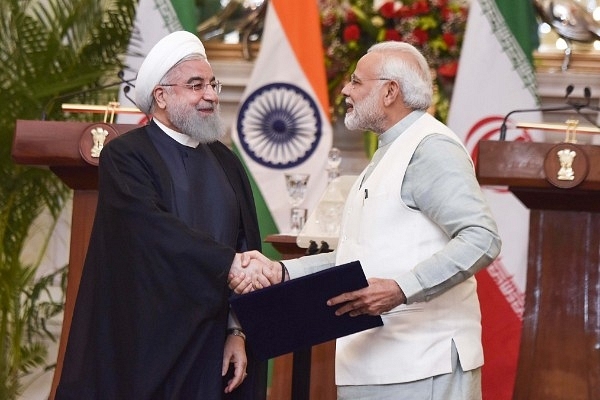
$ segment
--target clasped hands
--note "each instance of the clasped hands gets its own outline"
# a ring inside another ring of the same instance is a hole
[[[230,288],[237,294],[244,294],[254,290],[264,288],[283,281],[282,266],[279,262],[273,261],[268,258],[258,251],[248,251],[248,252],[236,254],[228,276],[228,283]]]
[[[355,316],[363,314],[374,315],[380,315],[406,302],[406,297],[394,279],[370,278],[367,287],[354,291],[341,294],[326,301],[329,306],[341,305],[335,312],[338,316],[347,313],[351,316]],[[278,262],[272,260],[257,251],[250,251],[236,254],[229,273],[228,280],[229,287],[237,294],[243,294],[279,283],[289,279],[282,265]]]

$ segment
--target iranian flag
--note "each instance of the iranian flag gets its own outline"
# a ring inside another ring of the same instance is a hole
[[[195,0],[139,0],[133,29],[126,56],[126,62],[127,67],[122,78],[131,82],[134,87],[137,73],[146,55],[155,44],[161,39],[174,31],[185,30],[195,33],[197,23],[195,19],[197,14]],[[117,119],[119,123],[128,123],[135,124],[144,122],[146,117],[142,114],[119,114]],[[120,89],[119,96],[119,103],[124,107],[136,107],[130,99],[135,99],[132,92],[126,93]]]
[[[290,204],[286,187],[285,174],[310,174],[304,200],[299,207],[307,209],[309,216],[327,186],[327,156],[332,144],[332,131],[328,114],[328,96],[317,0],[269,0],[260,50],[247,86],[241,100],[237,119],[232,130],[232,139],[253,180],[262,236],[274,233],[286,233],[290,231]]]
[[[504,117],[510,110],[537,108],[535,73],[532,66],[532,52],[537,43],[537,26],[530,1],[498,0],[472,0],[448,121],[448,125],[461,137],[477,163],[476,146],[480,140],[498,140],[500,127]],[[478,290],[482,311],[483,339],[485,362],[483,369],[483,397],[487,400],[508,400],[512,398],[518,358],[526,278],[529,212],[506,188],[483,187],[498,225],[503,244],[500,256],[492,265],[478,274]],[[537,141],[536,133],[509,128],[506,140]],[[534,122],[541,117],[536,114],[521,114],[528,122]]]

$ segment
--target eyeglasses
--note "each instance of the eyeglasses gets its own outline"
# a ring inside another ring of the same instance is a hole
[[[383,78],[378,78],[362,79],[362,80],[356,77],[355,74],[351,74],[349,83],[352,87],[353,89],[358,85],[365,81],[373,81],[377,80],[382,81],[393,81],[394,79],[382,77]]]
[[[218,95],[221,91],[222,87],[222,83],[217,80],[209,82],[190,83],[184,84],[159,84],[159,86],[171,87],[174,86],[184,87],[190,89],[194,92],[204,93],[209,85]]]

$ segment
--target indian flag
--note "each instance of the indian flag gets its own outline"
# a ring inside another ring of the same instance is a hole
[[[285,174],[310,174],[304,200],[299,206],[308,210],[309,216],[327,186],[327,156],[332,144],[332,131],[328,114],[328,97],[317,0],[271,0],[268,5],[260,50],[247,86],[241,100],[238,116],[232,130],[232,139],[255,184],[254,191],[261,227],[261,235],[290,232],[290,204],[286,187]]]
[[[455,87],[447,124],[462,137],[473,158],[477,162],[476,146],[480,140],[497,139],[503,118],[510,110],[537,108],[537,102],[535,75],[532,65],[532,52],[537,44],[536,24],[531,1],[500,0],[472,0],[471,4]],[[486,400],[508,400],[512,397],[517,368],[526,278],[529,211],[505,188],[483,188],[495,216],[503,242],[502,254],[492,265],[477,275],[480,300],[482,309],[483,341],[485,356],[485,364],[483,368],[483,395]],[[535,133],[514,129],[508,131],[507,140],[538,140]],[[532,123],[541,117],[537,114],[526,114],[526,120]]]
[[[197,23],[195,19],[197,14],[194,0],[139,0],[134,25],[125,60],[127,66],[122,79],[134,82],[138,71],[146,55],[158,41],[172,32],[182,30],[195,32]],[[118,123],[139,123],[145,121],[145,116],[134,114],[119,114]],[[119,93],[119,103],[125,107],[135,107],[134,103],[129,99],[134,97],[122,90]]]

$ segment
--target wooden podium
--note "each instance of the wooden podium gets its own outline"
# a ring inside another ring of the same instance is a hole
[[[97,203],[97,162],[88,156],[92,143],[91,129],[101,127],[109,133],[107,139],[126,132],[139,125],[86,123],[74,122],[17,120],[12,149],[12,158],[16,164],[47,167],[63,181],[69,188],[73,189],[73,202],[69,261],[64,316],[56,367],[53,379],[50,399],[54,398],[55,391],[60,377],[65,350],[83,265],[91,231]]]
[[[273,372],[271,389],[268,396],[268,400],[335,400],[337,396],[334,373],[335,365],[335,340],[333,340],[312,347],[312,348],[277,357],[273,361]],[[306,250],[296,245],[296,236],[288,235],[270,235],[264,241],[270,243],[282,255],[282,259],[287,259],[300,257],[306,254]]]
[[[484,141],[479,144],[477,175],[481,185],[505,185],[530,211],[527,282],[518,368],[513,400],[600,400],[600,146],[547,143]]]

